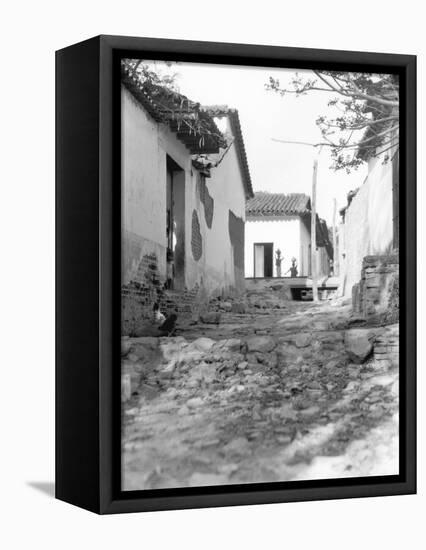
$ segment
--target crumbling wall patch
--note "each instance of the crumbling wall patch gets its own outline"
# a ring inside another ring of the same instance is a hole
[[[235,267],[241,270],[244,270],[244,223],[243,219],[238,217],[229,209],[229,232],[230,240],[234,250],[234,263]]]
[[[213,220],[214,210],[214,201],[213,197],[209,193],[209,191],[204,176],[200,176],[197,182],[198,192],[201,201],[204,207],[205,220],[208,228],[211,229]]]
[[[158,268],[158,262],[157,255],[153,253],[144,255],[139,263],[137,271],[133,279],[121,287],[122,330],[122,334],[127,335],[132,335],[136,334],[141,325],[152,316],[152,310],[154,302],[161,302],[164,291]]]
[[[200,225],[197,212],[194,208],[192,215],[192,222],[191,243],[192,253],[195,260],[199,261],[202,255],[202,237],[200,229]]]
[[[386,324],[391,324],[399,321],[399,260],[398,255],[371,256],[365,256],[363,263],[360,282],[353,286],[352,291],[352,298],[353,314],[360,315],[370,322]]]

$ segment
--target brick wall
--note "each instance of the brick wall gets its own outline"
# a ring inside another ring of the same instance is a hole
[[[198,284],[193,288],[180,291],[169,290],[165,290],[160,302],[160,307],[162,311],[166,313],[175,312],[178,314],[178,319],[183,318],[185,319],[193,315],[194,311],[197,309],[200,296],[201,289]]]
[[[203,303],[202,290],[198,284],[191,289],[179,290],[169,290],[164,288],[164,281],[158,273],[158,260],[156,254],[148,254],[143,256],[134,279],[121,287],[122,330],[122,335],[136,335],[143,331],[144,326],[151,323],[154,303],[159,303],[160,309],[166,315],[176,311],[180,320],[192,317]]]
[[[374,357],[375,361],[387,363],[389,365],[399,365],[399,325],[392,325],[387,327],[386,327],[382,333],[376,336],[374,347]]]
[[[156,254],[147,254],[142,257],[135,275],[129,283],[122,285],[121,292],[122,328],[122,334],[127,335],[135,334],[144,322],[152,317],[153,306],[155,302],[162,302],[164,291],[164,282],[161,278],[158,269],[158,259]]]
[[[375,322],[379,324],[389,324],[397,322],[399,318],[399,258],[397,254],[392,255],[374,256],[366,256],[363,261],[361,273],[361,279],[359,283],[353,286],[352,297],[353,312],[369,321]]]

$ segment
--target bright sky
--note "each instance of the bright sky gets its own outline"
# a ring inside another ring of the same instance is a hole
[[[156,67],[167,73],[174,72],[178,74],[176,82],[182,94],[204,105],[223,104],[238,109],[254,191],[265,191],[286,193],[297,192],[311,194],[312,178],[312,166],[315,150],[306,146],[276,143],[271,138],[317,143],[322,140],[315,122],[319,115],[330,113],[327,102],[336,95],[325,92],[315,92],[299,97],[292,95],[280,96],[264,89],[270,75],[279,79],[282,86],[286,86],[291,80],[295,70],[186,63],[175,64],[164,70],[162,63],[155,62]],[[365,164],[348,176],[344,171],[335,172],[330,169],[331,161],[329,148],[323,148],[319,160],[317,195],[317,213],[331,225],[333,213],[333,199],[336,198],[338,209],[346,204],[346,196],[349,191],[361,185],[367,173]],[[296,71],[301,75],[310,71]]]

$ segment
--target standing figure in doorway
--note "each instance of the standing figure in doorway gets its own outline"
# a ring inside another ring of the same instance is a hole
[[[168,290],[173,288],[174,270],[174,255],[173,250],[169,249],[167,249],[166,262],[167,260],[166,267],[166,281],[165,286]]]
[[[281,257],[281,253],[280,249],[277,249],[276,252],[276,258],[275,262],[276,268],[277,277],[281,277],[281,265],[283,258]]]
[[[294,256],[291,260],[292,264],[289,271],[290,271],[290,276],[293,277],[297,277],[298,275],[297,263],[295,262],[297,261],[295,257]]]

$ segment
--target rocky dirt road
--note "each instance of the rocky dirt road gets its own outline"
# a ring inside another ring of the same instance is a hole
[[[123,490],[129,490],[393,474],[398,473],[398,366],[385,354],[397,337],[397,325],[381,329],[348,329],[349,307],[327,302],[318,304],[286,301],[257,294],[247,296],[244,308],[219,304],[220,320],[211,315],[210,324],[181,324],[179,335],[171,338],[130,338],[123,341],[123,371],[132,395],[123,402]]]

